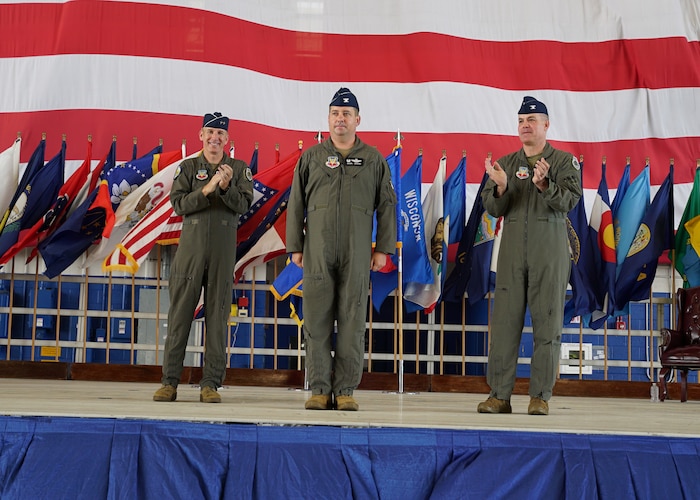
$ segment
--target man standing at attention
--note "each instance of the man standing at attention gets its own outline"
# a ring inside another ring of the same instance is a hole
[[[308,380],[313,395],[306,401],[305,408],[311,410],[333,409],[334,405],[339,410],[357,411],[359,407],[352,394],[361,381],[364,361],[366,319],[370,270],[377,271],[385,265],[388,254],[394,254],[396,243],[396,197],[391,181],[390,170],[384,158],[376,149],[365,144],[356,136],[356,129],[360,122],[359,107],[356,97],[346,88],[340,88],[330,101],[328,118],[330,138],[304,152],[296,165],[288,207],[286,235],[286,245],[293,262],[303,268],[304,310],[304,329]],[[372,253],[372,230],[375,211],[377,223],[376,249]],[[333,330],[337,320],[335,356],[331,356]]]
[[[482,200],[487,211],[494,217],[503,217],[503,233],[498,257],[494,306],[491,322],[487,376],[490,392],[489,398],[477,406],[478,413],[512,413],[510,399],[515,382],[518,355],[526,308],[530,308],[534,342],[529,389],[530,401],[527,413],[534,415],[548,415],[548,404],[556,379],[559,360],[565,296],[571,265],[566,222],[567,213],[576,205],[582,195],[580,166],[575,156],[553,148],[545,138],[550,123],[546,105],[532,97],[526,95],[518,112],[518,133],[523,146],[519,151],[505,156],[492,165],[490,159],[485,160],[485,169],[489,178],[482,192]]]
[[[170,196],[174,212],[184,217],[179,244],[171,265],[169,288],[168,332],[164,350],[162,386],[153,396],[154,401],[175,401],[182,371],[187,342],[196,307],[204,287],[205,331],[205,348],[203,376],[200,382],[200,402],[219,403],[222,399],[216,390],[223,385],[226,367],[227,328],[232,296],[232,286],[239,215],[244,213],[249,209],[253,199],[252,173],[245,162],[231,158],[224,151],[229,138],[228,131],[229,119],[220,113],[205,114],[199,136],[204,147],[197,157],[183,160],[176,170]]]

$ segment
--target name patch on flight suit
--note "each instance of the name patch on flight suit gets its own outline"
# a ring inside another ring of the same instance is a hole
[[[364,162],[364,159],[358,158],[347,158],[346,161],[346,165],[351,166],[362,166]]]
[[[328,168],[334,169],[340,166],[340,164],[339,160],[337,156],[329,156],[326,163],[325,164]]]
[[[198,180],[205,180],[209,177],[208,172],[206,169],[201,169],[197,171],[196,178]]]
[[[529,178],[530,174],[529,169],[527,166],[520,166],[517,171],[516,173],[516,177],[522,180],[525,179]]]

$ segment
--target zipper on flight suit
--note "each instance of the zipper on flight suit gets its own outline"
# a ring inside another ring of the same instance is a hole
[[[527,195],[526,200],[527,202],[525,206],[526,212],[524,218],[524,246],[525,258],[525,262],[528,262],[528,268],[529,266],[529,257],[527,252],[528,246],[528,228],[530,212],[530,203],[531,189],[529,187],[533,185],[531,181],[534,174],[534,168],[530,173],[530,177],[528,178],[530,186],[526,187]]]
[[[340,167],[340,177],[338,187],[338,200],[336,208],[336,217],[335,246],[334,250],[335,254],[334,258],[336,266],[339,264],[339,257],[338,250],[340,243],[339,233],[340,223],[340,215],[342,204],[343,182],[345,174],[345,167],[344,163],[345,159],[336,151],[337,155],[342,159]]]

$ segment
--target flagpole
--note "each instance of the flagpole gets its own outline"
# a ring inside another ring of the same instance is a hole
[[[397,241],[396,246],[398,265],[398,284],[397,289],[398,293],[397,302],[398,306],[397,311],[397,315],[399,342],[399,358],[398,381],[398,394],[404,394],[404,363],[403,354],[404,350],[403,341],[403,294],[402,277],[403,271],[402,248],[402,241]],[[396,140],[396,145],[394,149],[400,148],[402,136],[399,129],[397,129],[397,133],[394,139]]]
[[[273,315],[274,319],[273,330],[274,333],[273,338],[273,369],[276,370],[278,369],[278,338],[279,334],[278,317],[278,305],[276,299],[274,302],[274,308]],[[273,272],[274,276],[278,276],[278,259],[274,259],[273,266]]]
[[[15,261],[16,260],[12,259],[11,271],[9,288],[8,307],[8,315],[7,338],[7,355],[6,359],[10,360],[11,346],[12,334],[13,320],[13,316],[15,280]],[[87,306],[85,309],[87,310]]]
[[[396,245],[398,256],[398,295],[397,300],[398,304],[397,317],[399,341],[399,358],[398,381],[398,390],[399,394],[403,394],[404,390],[404,361],[403,356],[404,352],[403,337],[403,296],[402,275],[403,271],[402,250],[402,242],[398,241]]]
[[[440,375],[444,375],[444,343],[445,339],[444,318],[444,301],[440,303],[441,309],[440,339],[440,344],[439,369]],[[446,262],[446,258],[447,260],[447,255],[444,256]]]
[[[34,319],[37,317],[38,297],[38,258],[35,264],[34,289],[33,314]],[[35,348],[36,334],[37,322],[35,319],[32,324],[31,353],[30,360],[35,362]],[[9,357],[9,351],[8,353],[8,359]]]
[[[369,326],[368,339],[367,352],[368,356],[367,361],[367,369],[368,373],[372,373],[372,355],[373,333],[373,314],[372,291],[372,282],[370,279],[369,288],[369,315],[368,322]]]
[[[462,340],[461,352],[462,358],[462,368],[461,372],[463,376],[466,375],[466,305],[465,294],[462,294],[462,330],[461,334]]]
[[[160,309],[161,287],[161,276],[162,254],[161,256],[162,249],[162,245],[157,245],[157,252],[156,291],[156,307],[155,342],[155,364],[158,365],[159,348],[158,350],[160,328]]]
[[[135,346],[134,337],[135,313],[135,308],[131,306],[131,311],[130,346],[130,364],[134,365]],[[134,304],[136,303],[135,296],[136,284],[135,277],[135,273],[131,273],[131,303]],[[60,281],[60,274],[59,279]]]
[[[255,301],[255,296],[256,266],[254,266],[252,270],[251,298],[250,305],[250,348],[250,353],[249,368],[252,369],[254,368],[254,357],[255,341],[254,337]]]

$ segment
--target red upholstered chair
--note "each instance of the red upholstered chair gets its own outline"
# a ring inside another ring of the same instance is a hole
[[[666,376],[672,368],[680,371],[681,381],[681,402],[687,401],[687,375],[689,370],[700,370],[700,287],[693,288],[681,289],[677,290],[677,310],[676,329],[662,329],[659,350],[659,358],[662,368],[660,372],[660,389],[659,400],[664,401],[667,396]]]

